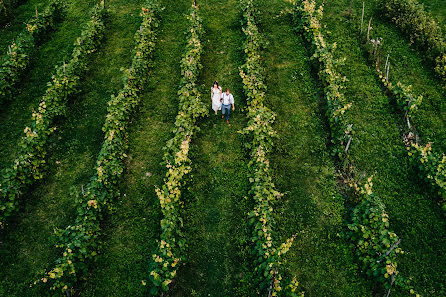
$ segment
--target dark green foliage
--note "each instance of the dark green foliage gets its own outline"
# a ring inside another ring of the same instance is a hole
[[[14,8],[22,2],[22,0],[0,0],[0,25],[2,25],[11,19],[14,16],[12,16]]]

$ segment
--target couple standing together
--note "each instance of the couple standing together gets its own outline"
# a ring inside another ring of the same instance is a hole
[[[215,112],[216,116],[218,114],[218,110],[222,110],[222,119],[225,118],[228,125],[230,125],[229,122],[229,118],[230,114],[231,106],[233,111],[235,110],[234,98],[232,94],[231,95],[230,90],[228,87],[225,92],[222,92],[222,88],[219,86],[218,82],[214,82],[212,89],[211,87],[211,92],[212,108]]]

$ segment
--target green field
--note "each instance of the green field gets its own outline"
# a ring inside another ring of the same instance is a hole
[[[342,161],[332,154],[331,134],[326,113],[325,87],[319,78],[310,45],[296,28],[291,14],[292,4],[285,0],[256,0],[256,20],[262,39],[262,60],[267,88],[264,104],[277,114],[273,127],[277,132],[269,159],[274,185],[284,195],[274,207],[274,240],[280,243],[296,234],[294,242],[281,265],[284,279],[296,278],[305,296],[383,296],[385,291],[363,273],[350,242],[343,235],[353,207],[352,199],[346,199],[339,172],[343,170]],[[189,155],[192,171],[186,179],[181,198],[185,205],[180,211],[184,224],[182,229],[187,243],[186,256],[165,296],[241,296],[246,269],[252,265],[250,250],[251,227],[247,215],[253,208],[250,191],[249,168],[250,156],[244,145],[250,140],[238,132],[248,125],[246,100],[239,68],[245,62],[242,6],[239,0],[197,0],[204,30],[200,73],[197,84],[202,100],[211,107],[210,88],[215,80],[234,94],[236,110],[232,112],[230,126],[213,113],[196,123],[200,130],[193,135]],[[35,182],[20,195],[19,208],[0,231],[0,296],[65,296],[58,291],[51,291],[48,284],[31,285],[53,266],[62,251],[55,247],[54,229],[72,225],[76,214],[75,193],[79,193],[95,173],[96,162],[104,139],[102,128],[107,115],[107,102],[123,88],[123,70],[129,67],[133,57],[134,33],[140,28],[142,7],[146,1],[106,0],[105,38],[96,52],[92,54],[87,73],[80,79],[79,92],[69,100],[66,117],[57,117],[54,124],[58,128],[50,137],[44,178]],[[349,156],[356,169],[368,176],[373,175],[374,190],[385,205],[392,230],[399,236],[404,254],[398,256],[398,270],[421,296],[446,296],[446,219],[438,204],[439,194],[418,176],[418,170],[410,163],[402,138],[406,123],[391,97],[384,90],[375,70],[358,38],[362,6],[362,1],[353,1],[352,16],[346,16],[350,1],[332,0],[325,3],[322,22],[326,41],[337,44],[334,56],[347,59],[338,70],[349,79],[343,92],[353,107],[345,113],[355,132]],[[166,173],[163,148],[172,136],[179,105],[178,90],[182,77],[180,61],[187,45],[185,32],[190,24],[186,18],[193,0],[159,0],[164,9],[160,14],[160,26],[156,28],[157,40],[147,86],[141,95],[141,102],[128,127],[128,144],[123,175],[119,183],[120,197],[104,213],[95,261],[87,262],[87,272],[79,276],[70,296],[148,296],[152,256],[160,237],[162,212],[154,187],[161,187]],[[0,105],[0,169],[9,168],[20,151],[18,147],[25,127],[31,124],[31,115],[38,106],[56,67],[69,59],[75,41],[89,19],[88,11],[99,1],[70,0],[62,21],[38,45],[12,99]],[[376,1],[368,1],[365,11],[367,21],[373,14],[372,37],[383,37],[383,51],[391,53],[391,78],[413,86],[413,92],[425,97],[414,121],[423,143],[433,142],[437,151],[444,152],[446,147],[446,94],[441,82],[424,56],[397,27],[379,14]],[[50,1],[26,0],[14,9],[12,21],[0,29],[0,54],[5,56],[9,44],[25,27],[24,23]],[[424,0],[425,7],[444,28],[446,18],[446,4],[439,0]],[[395,288],[390,296],[409,296],[405,291]],[[248,296],[259,296],[254,291]]]

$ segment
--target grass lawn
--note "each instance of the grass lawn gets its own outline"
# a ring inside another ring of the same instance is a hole
[[[427,184],[419,180],[409,163],[406,150],[401,140],[400,130],[403,124],[401,117],[390,104],[388,97],[384,95],[374,69],[370,66],[359,46],[356,30],[343,18],[343,12],[346,8],[344,1],[333,1],[325,6],[325,14],[323,22],[330,30],[329,41],[338,43],[337,56],[348,58],[341,70],[349,80],[347,87],[346,94],[354,104],[348,115],[354,126],[356,132],[351,150],[351,157],[358,171],[375,176],[374,183],[375,193],[380,197],[386,205],[391,227],[402,239],[401,246],[407,253],[399,259],[399,268],[403,276],[414,278],[413,284],[418,292],[426,296],[439,296],[444,293],[441,288],[444,287],[446,235],[446,224],[442,213],[428,189]]]

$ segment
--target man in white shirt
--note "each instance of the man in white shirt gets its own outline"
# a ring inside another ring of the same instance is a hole
[[[222,100],[221,98],[222,104],[222,118],[224,118],[226,114],[226,121],[229,126],[229,119],[231,106],[232,104],[232,110],[234,111],[235,109],[234,98],[232,94],[231,95],[230,90],[231,89],[227,88],[225,93],[222,94]]]

